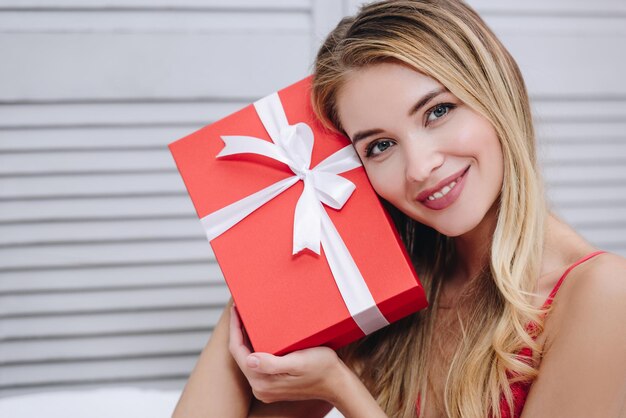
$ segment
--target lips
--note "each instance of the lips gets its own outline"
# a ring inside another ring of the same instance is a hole
[[[438,183],[432,188],[426,189],[419,194],[416,198],[416,200],[423,203],[427,201],[428,197],[441,190],[441,189],[465,174],[469,170],[470,166],[468,166],[445,178]]]

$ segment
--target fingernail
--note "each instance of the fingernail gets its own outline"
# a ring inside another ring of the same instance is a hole
[[[248,356],[247,361],[247,363],[248,367],[253,368],[254,368],[258,367],[260,363],[259,359],[255,356]]]

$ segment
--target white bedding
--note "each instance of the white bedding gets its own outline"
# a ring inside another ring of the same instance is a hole
[[[114,388],[74,391],[54,391],[0,398],[0,418],[170,418],[180,394],[180,391],[167,391],[142,389],[131,387],[118,387]],[[334,409],[326,418],[338,418],[343,416]]]
[[[113,388],[73,391],[53,391],[22,395],[4,398],[0,398],[0,417],[5,418],[165,418],[170,418],[179,396],[180,391],[167,391],[151,390],[128,387],[117,387]]]

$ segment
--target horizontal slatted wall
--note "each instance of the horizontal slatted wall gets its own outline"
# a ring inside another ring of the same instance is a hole
[[[333,3],[302,0],[240,0],[225,2],[213,0],[4,0],[0,6],[0,260],[0,397],[36,391],[119,384],[181,389],[229,295],[168,149],[167,144],[244,106],[250,102],[307,75],[317,34],[329,25],[328,11],[337,10]]]

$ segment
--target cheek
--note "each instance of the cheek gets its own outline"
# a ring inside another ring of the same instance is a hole
[[[457,149],[466,153],[479,154],[496,154],[500,145],[494,128],[487,119],[465,108],[464,112],[455,119],[454,125],[449,129],[453,129]]]
[[[499,190],[501,187],[503,179],[504,165],[502,149],[500,142],[494,130],[490,126],[488,129],[484,129],[477,138],[480,138],[477,144],[477,150],[481,163],[489,177],[493,179],[494,187]]]
[[[502,177],[504,163],[502,150],[500,142],[495,132],[491,127],[483,132],[481,143],[481,149],[483,154],[492,167],[493,173],[496,178],[501,179]]]
[[[483,154],[488,151],[492,142],[492,131],[490,126],[483,126],[482,124],[474,123],[467,123],[462,129],[458,129],[455,144],[457,148],[456,150],[466,154]]]
[[[378,195],[391,202],[392,202],[402,193],[403,187],[402,177],[398,166],[393,164],[366,164],[364,166],[369,179],[372,186]]]
[[[487,121],[486,123],[473,125],[473,129],[462,130],[458,138],[458,143],[459,149],[483,159],[483,163],[488,162],[494,165],[502,166],[502,154],[500,142],[495,131]]]

